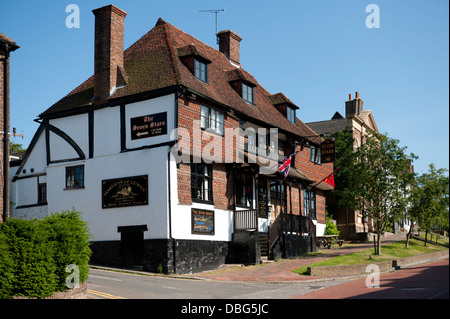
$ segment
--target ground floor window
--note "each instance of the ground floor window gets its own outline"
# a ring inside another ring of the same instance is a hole
[[[211,202],[213,201],[212,196],[212,166],[207,164],[200,164],[192,163],[191,166],[191,195],[193,201]]]
[[[277,215],[283,212],[286,213],[287,211],[287,200],[286,185],[282,184],[281,185],[279,181],[271,181],[270,184],[270,196],[271,202],[274,208],[275,214]]]
[[[309,217],[313,219],[316,219],[316,194],[314,190],[310,190],[304,189],[303,193],[304,203],[304,214]]]
[[[45,183],[39,183],[38,186],[38,204],[46,204],[47,202],[47,184]]]
[[[236,198],[236,205],[243,207],[253,208],[253,176],[245,173],[246,172],[240,172],[235,175]]]

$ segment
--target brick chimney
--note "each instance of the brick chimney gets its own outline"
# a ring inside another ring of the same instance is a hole
[[[127,78],[124,66],[124,20],[127,13],[118,8],[113,5],[109,5],[93,10],[95,17],[95,54],[94,77],[94,88],[95,104],[105,103],[116,88],[127,84]]]
[[[240,66],[240,59],[239,61],[240,51],[239,46],[242,39],[239,35],[231,30],[226,30],[224,31],[220,31],[217,35],[219,42],[219,51],[225,55],[230,61]]]
[[[356,92],[356,98],[352,100],[352,94],[349,94],[349,100],[345,102],[346,112],[346,118],[350,118],[354,116],[355,115],[359,115],[363,109],[363,101],[360,97],[360,96],[359,92]]]

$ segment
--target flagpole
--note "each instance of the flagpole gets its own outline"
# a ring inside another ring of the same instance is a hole
[[[326,179],[333,174],[339,169],[341,168],[341,166],[337,168],[333,171],[333,172],[325,177],[320,181],[316,184],[310,187],[309,188],[310,191],[313,187],[314,188],[321,183]]]

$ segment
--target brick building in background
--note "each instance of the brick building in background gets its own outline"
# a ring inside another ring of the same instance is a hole
[[[123,52],[124,11],[110,5],[95,10],[95,74],[39,116],[40,125],[20,165],[14,167],[12,183],[14,202],[13,217],[38,218],[73,207],[82,212],[92,234],[93,262],[104,264],[142,267],[146,270],[183,273],[212,269],[228,262],[259,264],[262,255],[285,257],[297,256],[315,249],[315,236],[323,234],[325,227],[325,193],[333,187],[320,181],[332,172],[333,164],[320,164],[320,137],[296,117],[297,106],[282,93],[272,94],[265,90],[250,73],[242,68],[240,58],[241,37],[231,30],[218,32],[219,50],[207,45],[159,18],[154,28]],[[278,161],[286,158],[297,151],[287,178],[277,170]],[[272,140],[270,133],[273,128],[279,134]]]
[[[339,131],[350,130],[352,133],[354,141],[353,149],[356,151],[359,147],[365,143],[366,136],[370,135],[372,131],[378,132],[378,130],[372,111],[363,109],[363,101],[360,96],[359,92],[356,92],[354,99],[350,93],[349,98],[345,103],[345,118],[337,111],[330,120],[305,123],[318,134],[334,133]],[[373,227],[372,222],[359,210],[353,210],[346,207],[341,207],[337,205],[337,200],[332,193],[327,195],[327,205],[329,213],[333,216],[336,221],[341,236],[348,239],[367,239],[367,234],[372,231]]]
[[[1,142],[0,149],[1,176],[0,185],[2,192],[0,200],[0,222],[8,218],[9,214],[9,133],[10,106],[9,89],[10,78],[9,74],[10,64],[10,52],[12,52],[19,48],[19,47],[13,40],[1,33],[0,34],[0,133]]]

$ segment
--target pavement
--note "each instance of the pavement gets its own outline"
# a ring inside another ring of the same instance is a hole
[[[119,269],[114,269],[106,267],[94,266],[90,266],[93,268],[109,270],[115,270],[126,271],[148,275],[176,278],[238,282],[262,282],[269,283],[310,282],[328,280],[332,280],[336,278],[312,276],[303,276],[292,272],[292,270],[308,265],[338,256],[352,253],[373,248],[373,242],[367,242],[363,243],[353,243],[350,245],[341,247],[334,245],[331,249],[325,248],[320,248],[318,255],[301,257],[294,259],[285,259],[278,261],[266,261],[261,265],[252,266],[234,265],[224,265],[217,270],[207,271],[192,274],[162,275],[147,272]],[[398,233],[400,234],[391,235],[383,238],[381,245],[385,245],[405,239],[407,233]],[[347,277],[344,273],[342,277]]]
[[[180,277],[195,279],[229,281],[279,283],[328,280],[335,279],[330,277],[304,276],[292,272],[292,270],[308,265],[335,257],[373,248],[373,242],[366,242],[340,247],[336,244],[330,249],[327,248],[319,249],[320,254],[313,256],[307,256],[294,259],[284,259],[278,262],[272,261],[266,262],[258,266],[225,265],[217,270],[203,272],[186,275],[177,275]],[[382,238],[381,246],[402,240],[406,238],[406,233],[401,233]]]

